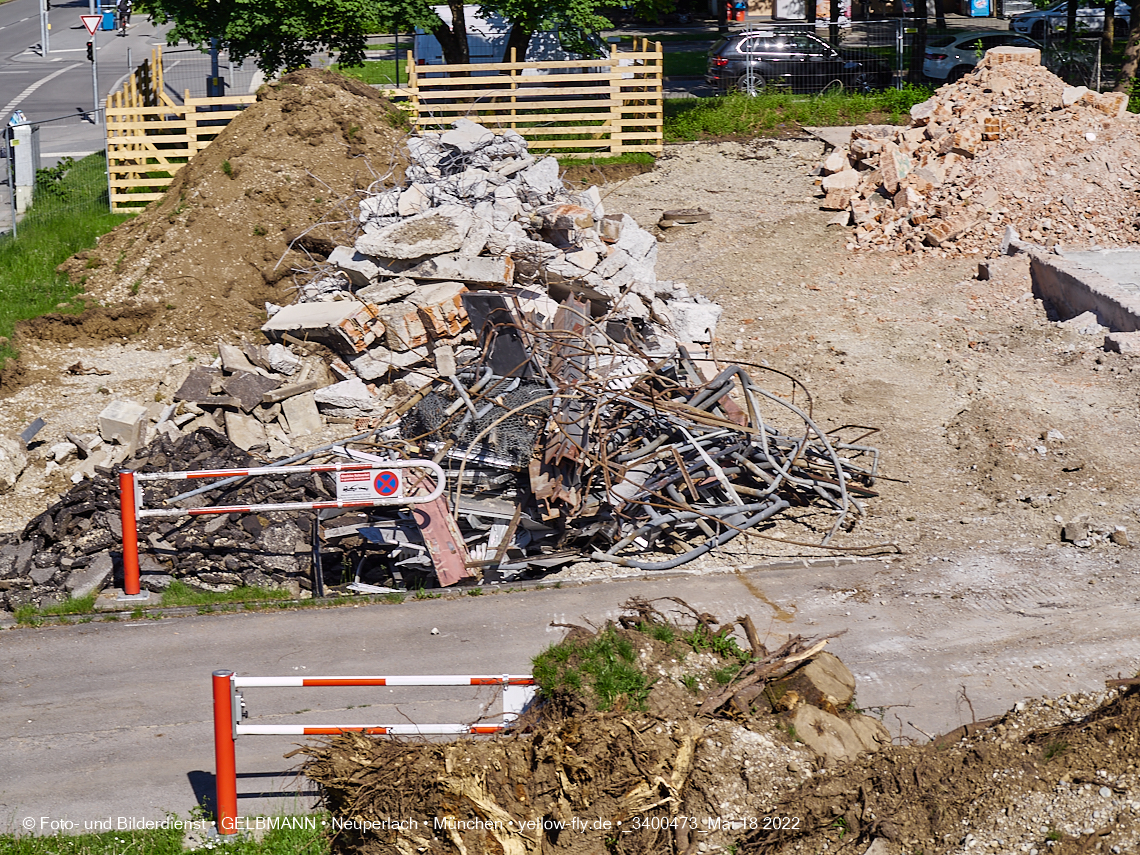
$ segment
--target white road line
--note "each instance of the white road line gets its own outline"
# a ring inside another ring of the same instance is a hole
[[[21,102],[41,86],[72,69],[81,66],[81,63],[73,63],[68,66],[60,69],[49,75],[31,84],[27,87],[8,104],[0,110],[0,116],[8,114],[15,110]]]

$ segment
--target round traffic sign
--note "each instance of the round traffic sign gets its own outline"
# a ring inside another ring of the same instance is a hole
[[[381,496],[385,497],[394,495],[398,492],[400,485],[399,477],[396,472],[388,470],[384,470],[377,473],[374,483],[375,490]]]

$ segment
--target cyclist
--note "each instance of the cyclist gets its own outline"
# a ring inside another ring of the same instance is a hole
[[[119,22],[119,36],[127,36],[127,28],[129,25],[132,8],[131,0],[119,0],[117,7]]]

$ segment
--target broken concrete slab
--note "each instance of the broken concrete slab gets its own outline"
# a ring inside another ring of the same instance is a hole
[[[261,327],[262,332],[273,341],[280,341],[287,334],[306,340],[314,340],[334,348],[349,348],[355,352],[362,352],[376,339],[381,325],[379,310],[375,305],[350,300],[342,301],[298,303],[281,309]]]
[[[375,345],[364,353],[348,358],[351,367],[358,377],[365,381],[375,381],[394,371],[399,372],[427,361],[428,355],[426,347],[418,347],[402,352],[396,352]]]
[[[411,279],[400,276],[394,279],[383,280],[359,289],[356,293],[357,298],[363,301],[377,305],[382,305],[402,299],[415,292],[418,285]]]
[[[702,298],[697,297],[698,302],[672,301],[667,304],[673,320],[673,331],[679,340],[702,344],[711,342],[714,337],[717,324],[723,312],[722,307],[710,301],[699,302]]]
[[[195,367],[190,371],[185,380],[174,394],[174,401],[183,401],[196,402],[208,398],[212,393],[212,388],[215,381],[220,381],[223,375],[220,369],[201,367]]]
[[[438,281],[450,281],[506,287],[513,283],[514,263],[509,256],[491,257],[473,257],[456,254],[444,254],[424,261],[403,270],[402,275],[415,280]]]
[[[324,426],[312,391],[286,398],[281,404],[282,414],[287,424],[289,433],[293,436],[302,436],[319,432]]]
[[[100,434],[104,441],[128,445],[139,442],[146,413],[146,407],[132,401],[113,401],[101,412],[98,418]]]
[[[266,348],[266,359],[272,371],[290,376],[297,373],[302,368],[302,361],[283,344],[273,343]]]
[[[248,413],[262,404],[264,394],[271,391],[281,385],[279,380],[247,372],[239,371],[223,379],[222,384],[223,388],[230,396],[236,400],[241,410]]]
[[[234,412],[225,412],[225,431],[231,442],[245,451],[268,450],[268,445],[264,425],[255,418]]]
[[[1104,349],[1110,352],[1117,352],[1127,356],[1140,356],[1140,332],[1123,332],[1121,333],[1110,333],[1105,336]]]
[[[356,251],[369,256],[396,259],[416,259],[455,251],[460,248],[474,221],[472,210],[454,205],[439,207],[358,238],[355,245]]]
[[[352,378],[323,388],[313,393],[316,403],[341,409],[357,410],[363,412],[371,412],[378,400],[360,379]]]
[[[264,394],[262,398],[262,404],[272,404],[284,401],[291,397],[315,390],[328,384],[322,380],[314,379],[298,383],[281,386]]]
[[[22,443],[6,438],[0,438],[0,492],[5,492],[15,487],[20,476],[27,467],[28,459]]]
[[[223,370],[230,373],[243,372],[265,376],[267,372],[250,362],[241,348],[222,342],[218,342],[217,346]]]
[[[95,593],[103,589],[111,578],[113,570],[113,559],[109,552],[98,553],[87,567],[71,571],[64,584],[66,589],[74,599],[80,599]]]

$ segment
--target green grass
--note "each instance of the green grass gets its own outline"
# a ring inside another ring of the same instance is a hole
[[[78,827],[70,833],[60,833],[48,836],[33,836],[0,834],[0,852],[4,855],[129,855],[182,855],[184,828],[174,828],[130,831],[111,831],[83,833],[84,820],[74,821]],[[301,820],[314,818],[316,828],[268,828],[260,841],[253,840],[251,836],[239,833],[234,840],[223,843],[214,838],[195,851],[215,851],[235,855],[328,855],[331,847],[322,829],[323,815],[313,814],[296,818]],[[255,829],[260,819],[254,817],[240,817],[244,828]],[[288,817],[269,818],[279,823]],[[197,827],[201,827],[201,820],[196,820]]]
[[[349,67],[334,65],[333,70],[338,71],[346,76],[353,78],[370,85],[376,84],[397,83],[397,71],[401,80],[406,82],[406,76],[402,70],[400,61],[395,59],[365,61],[362,65]]]
[[[547,649],[534,658],[532,672],[541,692],[548,696],[564,693],[590,693],[599,710],[618,708],[644,710],[650,687],[648,676],[636,666],[637,657],[632,643],[617,633],[613,627],[608,627],[591,639],[581,642],[568,639]]]
[[[681,51],[663,53],[663,72],[666,77],[700,77],[704,75],[707,69],[708,59],[707,53],[703,51]]]
[[[176,579],[162,595],[161,606],[166,607],[197,606],[204,607],[229,603],[241,603],[270,600],[288,600],[291,596],[288,591],[267,589],[256,587],[241,587],[225,592],[212,592],[195,589]]]
[[[39,623],[38,618],[45,616],[60,615],[80,615],[89,614],[94,611],[95,594],[91,594],[77,599],[69,599],[65,602],[39,608],[30,604],[20,607],[15,611],[14,615],[18,623],[25,624],[34,624]]]
[[[63,174],[48,174],[35,201],[17,227],[17,238],[0,237],[0,336],[10,340],[17,322],[55,311],[79,312],[84,307],[71,301],[83,289],[70,283],[64,275],[56,273],[55,268],[74,253],[95,246],[96,238],[130,217],[123,215],[113,215],[108,212],[103,153],[95,153],[75,163]],[[0,361],[17,355],[10,342],[0,342]],[[60,303],[70,304],[66,309],[57,308]]]
[[[930,97],[932,89],[907,85],[903,90],[890,89],[868,94],[852,93],[834,93],[806,96],[783,93],[766,93],[756,97],[734,94],[712,98],[666,99],[664,105],[664,136],[667,143],[731,137],[757,137],[770,136],[799,125],[816,126],[851,125],[870,123],[898,124],[907,122],[910,107]]]

